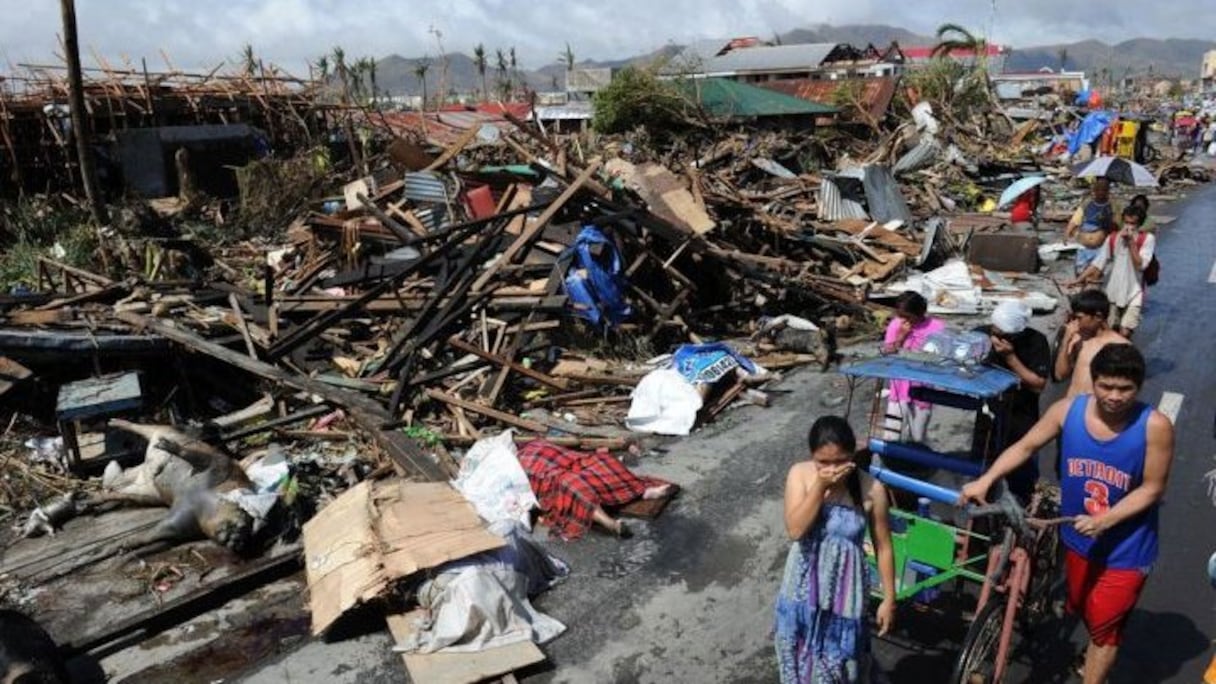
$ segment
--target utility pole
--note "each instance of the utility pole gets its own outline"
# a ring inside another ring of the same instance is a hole
[[[64,37],[65,57],[67,64],[70,97],[69,101],[73,135],[76,141],[76,147],[81,178],[93,218],[97,225],[106,225],[109,221],[107,208],[97,186],[93,160],[88,140],[89,132],[86,126],[82,76],[79,54],[74,0],[60,0]]]
[[[442,32],[433,25],[431,25],[429,31],[435,37],[441,61],[441,68],[437,109],[441,108],[446,102],[448,82],[448,59],[442,43]]]

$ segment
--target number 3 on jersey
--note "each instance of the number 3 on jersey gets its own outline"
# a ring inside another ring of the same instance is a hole
[[[1104,513],[1110,508],[1109,497],[1109,490],[1106,484],[1096,480],[1087,480],[1084,485],[1084,489],[1086,496],[1084,503],[1084,507],[1088,515],[1092,516]]]

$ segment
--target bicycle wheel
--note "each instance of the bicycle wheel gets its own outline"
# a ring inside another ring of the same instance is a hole
[[[1004,619],[1006,602],[1004,597],[994,595],[988,600],[972,622],[964,640],[950,681],[954,684],[997,684],[996,675],[999,644]]]

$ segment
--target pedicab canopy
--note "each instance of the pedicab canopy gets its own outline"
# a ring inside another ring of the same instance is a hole
[[[992,366],[963,364],[938,358],[929,360],[903,356],[879,356],[843,366],[840,370],[845,376],[889,380],[907,380],[945,392],[983,400],[996,397],[1018,384],[1018,376],[1010,371]]]

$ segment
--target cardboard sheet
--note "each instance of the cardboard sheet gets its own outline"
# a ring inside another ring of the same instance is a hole
[[[305,563],[310,593],[313,634],[321,634],[347,610],[385,594],[395,582],[423,570],[436,567],[450,561],[504,546],[503,540],[487,531],[471,505],[446,483],[418,483],[401,480],[391,480],[377,483],[364,482],[343,493],[304,526]]]

